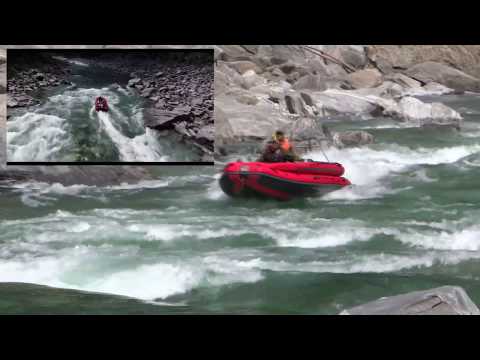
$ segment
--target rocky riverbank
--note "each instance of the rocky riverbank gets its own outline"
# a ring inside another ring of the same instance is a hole
[[[23,52],[17,53],[13,52],[9,55],[11,64],[8,68],[8,76],[7,89],[8,93],[7,106],[9,108],[27,107],[39,104],[41,102],[31,94],[39,89],[71,84],[69,78],[71,74],[68,63],[52,58],[52,56],[38,54],[34,56],[29,56],[28,52]]]
[[[442,103],[425,103],[417,96],[430,95],[457,94],[480,91],[480,81],[477,77],[479,51],[478,47],[462,47],[456,50],[449,47],[416,46],[405,48],[401,46],[331,46],[321,45],[309,46],[232,45],[216,47],[215,88],[216,154],[220,156],[228,153],[225,146],[250,140],[261,141],[268,138],[275,129],[283,129],[304,150],[322,141],[328,146],[342,147],[364,145],[374,141],[373,135],[365,132],[330,133],[320,126],[323,120],[349,118],[354,117],[360,119],[386,117],[415,126],[427,128],[450,127],[460,130],[462,125],[462,115]],[[399,61],[404,56],[408,61]]]

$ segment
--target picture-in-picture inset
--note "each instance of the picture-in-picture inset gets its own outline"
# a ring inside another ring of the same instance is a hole
[[[7,162],[80,162],[84,163],[109,162],[212,162],[214,139],[213,49],[159,49],[151,50],[119,49],[99,50],[9,49],[7,56]]]

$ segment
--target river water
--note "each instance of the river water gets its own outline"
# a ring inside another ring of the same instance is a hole
[[[480,96],[442,96],[441,101],[461,112],[465,118],[463,131],[413,128],[388,119],[335,121],[327,123],[332,130],[366,129],[376,137],[376,143],[366,147],[325,151],[330,160],[341,162],[346,168],[345,176],[356,185],[317,198],[280,202],[255,199],[231,199],[223,195],[217,183],[220,168],[200,167],[158,167],[153,170],[158,178],[138,184],[107,187],[63,186],[56,184],[4,184],[0,192],[0,290],[0,313],[189,314],[335,314],[346,308],[385,296],[446,285],[463,286],[476,304],[480,304],[480,193],[477,188],[480,170]],[[233,158],[249,159],[245,149]],[[323,160],[323,154],[314,152],[308,158]]]
[[[129,75],[115,73],[105,68],[89,64],[85,62],[73,60],[71,67],[73,85],[64,85],[46,90],[39,90],[33,95],[43,103],[27,109],[17,109],[9,110],[11,117],[7,122],[8,161],[33,161],[54,162],[62,161],[145,162],[188,161],[200,161],[201,155],[191,146],[182,142],[179,136],[170,131],[161,133],[144,127],[147,114],[144,110],[148,105],[144,99],[127,86]],[[109,112],[95,112],[94,103],[98,96],[106,97],[109,105]]]

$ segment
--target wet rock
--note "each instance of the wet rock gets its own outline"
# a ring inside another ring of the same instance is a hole
[[[134,87],[140,84],[143,81],[139,78],[133,78],[135,79],[130,79],[127,85],[129,87]]]
[[[460,287],[452,286],[444,286],[428,290],[412,292],[405,294],[381,298],[377,300],[341,311],[340,315],[480,315],[480,311],[473,301],[469,297],[465,290]]]
[[[396,116],[399,120],[408,121],[415,121],[421,124],[432,123],[454,124],[460,126],[463,117],[456,111],[441,103],[425,103],[413,97],[403,97],[399,103],[399,110]]]
[[[188,122],[192,120],[191,116],[190,111],[186,111],[181,108],[177,108],[172,111],[167,111],[156,109],[147,109],[146,111],[148,115],[145,121],[145,126],[158,130],[162,130],[173,129],[175,124],[179,122],[186,121]]]
[[[431,82],[435,82],[446,86],[455,90],[465,91],[480,92],[480,80],[459,70],[453,68],[449,66],[435,62],[425,62],[411,67],[404,73],[409,76],[425,84]]]
[[[376,69],[364,69],[348,74],[346,79],[355,89],[362,88],[371,88],[379,86],[383,82],[383,77],[381,73]]]
[[[372,134],[364,131],[346,131],[342,132],[337,132],[333,134],[333,145],[339,148],[352,147],[360,146],[370,144],[374,142],[374,138]]]
[[[208,147],[213,151],[213,145],[215,138],[215,125],[211,124],[201,128],[196,134],[195,136],[195,140],[199,143]]]

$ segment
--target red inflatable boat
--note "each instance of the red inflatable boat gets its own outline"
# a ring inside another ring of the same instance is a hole
[[[342,177],[344,173],[344,169],[342,165],[337,163],[317,162],[299,162],[277,163],[247,162],[235,162],[226,165],[219,181],[222,189],[226,194],[233,197],[255,195],[264,196],[281,200],[288,200],[294,197],[308,196],[327,193],[351,184],[348,180]]]
[[[108,112],[108,104],[105,98],[101,97],[97,97],[95,103],[95,109],[97,112],[101,111]]]

